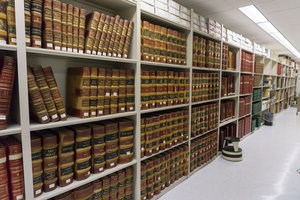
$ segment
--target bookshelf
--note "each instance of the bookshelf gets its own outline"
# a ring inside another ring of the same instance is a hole
[[[290,103],[295,91],[294,67],[287,63],[280,63],[276,60],[257,54],[252,50],[243,48],[241,44],[229,42],[194,29],[191,25],[187,26],[175,21],[162,17],[141,9],[141,1],[117,0],[90,1],[78,0],[62,0],[62,2],[70,3],[86,9],[88,13],[92,11],[98,11],[113,15],[118,14],[123,18],[134,21],[134,25],[132,38],[128,58],[121,58],[38,48],[26,46],[24,11],[24,0],[17,0],[15,8],[16,12],[17,45],[0,45],[0,51],[17,57],[17,70],[18,74],[15,94],[17,100],[12,104],[14,121],[4,130],[0,130],[0,136],[15,135],[22,143],[25,188],[26,194],[26,199],[34,199],[42,200],[52,198],[66,192],[77,188],[98,179],[114,173],[130,166],[134,166],[134,199],[141,199],[141,163],[181,146],[188,146],[188,152],[191,152],[191,145],[193,141],[217,131],[217,142],[220,138],[220,128],[234,123],[238,135],[239,121],[244,119],[262,117],[263,110],[253,113],[252,108],[254,103],[262,103],[265,97],[253,100],[253,93],[249,92],[242,94],[240,90],[241,76],[258,76],[259,85],[253,86],[252,91],[256,89],[265,90],[273,85],[279,93],[279,97],[274,103],[274,112],[280,112]],[[33,189],[33,181],[30,132],[68,126],[125,118],[134,119],[134,158],[131,162],[119,165],[114,168],[106,170],[99,174],[94,174],[82,181],[76,181],[65,187],[60,187],[50,192],[44,192],[41,196],[34,198]],[[135,104],[134,111],[87,118],[79,118],[70,115],[66,121],[53,122],[45,124],[40,124],[30,120],[28,95],[27,67],[28,66],[52,66],[54,74],[65,105],[67,97],[66,90],[67,68],[72,67],[92,66],[99,67],[121,69],[134,69],[134,94],[134,100]],[[173,110],[185,110],[189,112],[188,125],[188,139],[151,155],[141,158],[141,121],[142,115],[152,115],[159,112],[164,113]],[[142,110],[140,106],[141,102],[141,73],[143,69],[182,72],[188,73],[189,81],[188,88],[189,92],[188,101],[182,104],[158,107]],[[186,41],[186,64],[183,65],[145,61],[141,59],[141,26],[142,20],[147,20],[152,23],[184,33]],[[192,136],[192,111],[195,107],[214,104],[218,104],[216,127]],[[213,67],[197,66],[193,65],[193,43],[196,36],[212,41],[221,48],[216,52],[218,55]],[[210,99],[206,99],[193,102],[193,73],[215,74],[219,78],[217,89],[219,89],[217,96]],[[199,166],[191,172],[189,161],[187,173],[152,199],[157,199],[164,194],[181,183],[197,171],[205,166],[216,158],[218,154],[214,151],[214,155],[206,163]],[[220,118],[221,104],[226,101],[234,101],[234,115],[222,122]],[[222,96],[222,79],[225,75],[234,77],[234,92],[228,96]],[[233,62],[234,68],[227,68],[223,66],[222,54],[225,44],[234,56]],[[241,71],[242,51],[252,55],[254,61],[250,71]],[[239,105],[241,98],[251,97],[250,112],[239,117]],[[255,61],[265,65],[262,72],[255,71]],[[270,76],[272,77],[271,83],[267,85],[262,84],[265,78]],[[191,9],[191,24],[193,24],[193,9]],[[241,137],[245,137],[256,129],[246,133]],[[283,66],[278,74],[278,64]],[[284,98],[287,91],[288,99]],[[258,120],[257,124],[262,122]]]

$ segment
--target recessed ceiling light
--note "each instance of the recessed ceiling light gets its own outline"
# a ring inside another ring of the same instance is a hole
[[[266,17],[253,5],[249,5],[249,6],[239,8],[240,11],[242,12],[249,18],[265,31],[267,33],[275,39],[293,54],[298,58],[300,58],[300,54],[298,50],[286,39],[270,21],[268,21]]]

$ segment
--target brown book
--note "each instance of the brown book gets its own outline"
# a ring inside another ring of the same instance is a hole
[[[52,49],[53,49],[53,24],[54,26],[53,19],[53,14],[57,14],[54,12],[53,13],[52,4],[52,0],[44,0],[43,3],[43,41],[43,48]]]
[[[49,87],[46,80],[43,70],[41,66],[31,68],[34,75],[37,85],[38,86],[46,106],[47,110],[48,113],[51,120],[52,121],[59,121],[60,118],[59,118],[54,101]]]
[[[79,19],[79,25],[78,29],[79,27],[78,38],[78,51],[79,53],[83,53],[84,52],[85,44],[85,32],[86,10],[81,8],[80,10]]]
[[[45,67],[47,68],[43,68],[43,69],[48,86],[50,88],[51,94],[55,104],[57,112],[59,116],[60,120],[65,120],[67,119],[67,115],[65,109],[65,107],[63,103],[59,89],[57,85],[56,80],[51,67]]]
[[[135,109],[135,91],[135,71],[133,70],[128,69],[127,71],[126,69],[126,111],[134,111]]]
[[[125,43],[122,55],[123,58],[128,58],[128,54],[131,41],[133,30],[134,26],[134,22],[132,21],[130,21],[129,24],[127,33],[125,41]]]
[[[42,0],[31,0],[31,46],[34,47],[42,47]]]
[[[62,12],[61,10],[62,14],[62,33],[60,34],[62,34],[61,38],[62,36],[61,45],[61,50],[63,51],[67,51],[67,45],[68,41],[67,32],[68,16],[67,11],[67,5],[66,3],[62,3]]]
[[[29,95],[30,110],[35,119],[36,120],[40,123],[46,123],[50,122],[51,118],[50,120],[47,109],[45,105],[45,103],[39,88],[37,84],[34,76],[32,72],[31,68],[28,67],[27,70],[28,85]]]
[[[67,51],[69,52],[73,52],[73,5],[71,4],[67,4]]]
[[[102,36],[103,29],[105,24],[105,22],[107,15],[106,15],[102,13],[100,16],[100,17],[97,29],[96,28],[96,33],[92,49],[92,53],[93,55],[97,55],[99,45],[101,36]]]
[[[102,114],[106,115],[110,114],[111,97],[112,95],[111,91],[112,83],[112,69],[106,69],[105,72],[105,89],[104,106],[104,113]]]
[[[61,50],[62,31],[62,23],[61,2],[57,0],[53,0],[53,37],[54,49],[57,50]]]
[[[0,60],[1,65],[0,72],[0,123],[0,130],[5,129],[6,129],[8,123],[9,117],[12,98],[16,69],[14,58],[9,56],[2,56]]]
[[[26,46],[30,46],[31,44],[31,0],[24,0],[24,5],[25,21],[25,34]]]
[[[100,17],[100,13],[96,11],[93,12],[87,15],[86,20],[86,24],[85,41],[85,53],[91,54],[92,52],[94,42],[97,30]]]
[[[1,159],[0,166],[1,171],[0,176],[1,174],[0,185],[2,186],[1,191],[1,198],[5,199],[9,199],[9,185],[7,181],[9,178],[7,166],[8,162],[7,159],[6,153],[7,155],[5,146],[1,143],[0,144],[0,161]]]
[[[98,87],[97,96],[98,94],[97,103],[97,116],[100,116],[104,114],[104,106],[105,90],[105,78],[106,72],[105,68],[99,68],[98,71]]]
[[[90,68],[88,67],[80,67],[78,68],[69,68],[68,70],[67,85],[68,90],[67,91],[67,104],[65,105],[68,105],[67,109],[69,113],[77,117],[84,118],[89,117],[90,105],[89,106],[90,96]]]
[[[119,86],[118,107],[118,111],[119,113],[126,112],[126,70],[124,69],[120,69],[119,72]]]
[[[103,47],[102,51],[102,55],[105,56],[107,56],[108,52],[109,44],[110,43],[113,31],[114,25],[116,21],[116,17],[112,17],[111,16],[110,21],[108,28],[107,33]]]
[[[90,108],[90,117],[94,117],[97,116],[97,107],[98,89],[98,69],[96,67],[92,67],[90,70],[90,98],[89,102]]]
[[[115,17],[115,21],[113,27],[110,40],[108,46],[107,52],[107,56],[113,56],[113,49],[116,42],[116,38],[118,31],[120,36],[122,29],[122,28],[124,21],[122,18],[121,20],[119,15],[116,15]]]
[[[117,57],[121,58],[122,56],[122,54],[125,43],[127,33],[129,24],[129,21],[128,20],[124,20],[124,24],[122,28],[122,31],[120,35],[118,34],[117,36],[115,45],[113,49],[113,56],[117,55]]]
[[[150,86],[149,88],[150,80],[150,71],[142,70],[141,75],[141,109],[148,109],[149,107],[149,101],[150,95],[149,97]]]
[[[8,40],[8,44],[15,45],[16,45],[16,30],[15,13],[15,1],[13,0],[7,0],[7,24]]]
[[[119,69],[112,69],[112,76],[111,87],[111,91],[110,108],[110,114],[116,114],[118,111],[118,105],[119,89],[119,81],[120,73]]]
[[[1,1],[0,2],[0,19],[1,23],[0,32],[0,43],[3,44],[7,44],[7,15],[6,8],[7,10],[6,4],[7,2],[3,0]]]
[[[111,18],[108,14],[105,19],[105,23],[104,24],[102,33],[100,39],[98,48],[97,55],[102,55],[104,46],[105,44],[105,40],[107,36],[110,22]]]
[[[72,45],[73,49],[73,52],[78,53],[79,47],[78,49],[79,45],[78,47],[79,41],[79,24],[80,18],[79,20],[80,14],[80,9],[78,7],[74,7],[73,17],[73,21],[72,26],[73,32],[72,37],[73,35],[73,41]]]

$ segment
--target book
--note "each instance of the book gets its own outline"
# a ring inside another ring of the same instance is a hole
[[[119,23],[115,21],[118,19],[119,21],[119,17],[111,17],[110,20],[108,27],[106,36],[104,44],[103,43],[102,54],[103,56],[107,56],[108,54],[109,43],[110,43],[114,27],[115,22],[116,23],[118,24]]]
[[[104,46],[105,40],[107,36],[110,22],[111,18],[111,17],[107,15],[105,19],[105,21],[103,27],[102,33],[100,39],[98,48],[97,55],[102,55]]]
[[[16,28],[15,11],[15,1],[13,0],[7,0],[7,5],[6,9],[7,17],[7,22],[8,44],[12,45],[16,45]]]
[[[253,84],[254,78],[252,75],[241,75],[240,88],[240,94],[247,94],[252,93]]]
[[[193,73],[192,93],[192,98],[193,102],[197,102],[206,100],[217,99],[219,95],[219,74],[217,73]]]
[[[233,95],[237,94],[235,92],[235,76],[233,75],[226,74],[222,76],[222,81],[221,92],[221,96],[224,97]]]
[[[13,92],[14,84],[16,69],[14,58],[9,56],[2,56],[0,59],[0,100],[0,130],[5,129],[6,129],[8,124],[8,120],[10,119],[10,111]]]
[[[111,86],[111,90],[110,107],[110,114],[116,114],[118,111],[118,106],[119,88],[119,81],[120,73],[119,69],[112,69]]]
[[[61,31],[62,36],[61,37],[61,50],[63,51],[67,51],[68,35],[67,37],[68,31],[67,32],[68,18],[68,14],[67,5],[66,3],[62,3],[61,6],[61,10],[62,18],[61,27],[62,33]]]
[[[235,100],[225,100],[221,102],[221,108],[220,117],[220,121],[223,122],[227,121],[235,117]]]
[[[37,66],[31,68],[38,87],[42,96],[43,99],[49,116],[51,121],[54,122],[59,121],[59,118],[54,101],[49,87],[46,80],[43,70],[41,66]]]
[[[56,107],[57,112],[59,116],[60,120],[66,120],[67,118],[67,116],[64,104],[62,100],[60,92],[53,72],[51,67],[45,67],[47,68],[43,68],[43,71],[49,88],[51,92],[52,97]]]
[[[73,9],[73,13],[72,30],[72,44],[73,52],[78,53],[79,51],[79,45],[78,47],[79,41],[79,30],[80,14],[80,9],[78,7],[74,7]]]
[[[128,58],[130,44],[131,44],[132,35],[134,27],[134,22],[132,21],[130,21],[128,27],[127,33],[125,41],[125,43],[122,54],[122,58]],[[119,55],[118,57],[120,57]]]
[[[86,23],[85,40],[85,53],[91,54],[93,49],[94,42],[97,31],[98,26],[100,17],[101,14],[99,12],[95,11],[87,15],[86,19]]]
[[[7,31],[7,15],[6,8],[7,10],[6,3],[8,2],[4,1],[0,1],[0,8],[1,6],[0,13],[0,19],[1,23],[0,32],[0,43],[3,44],[7,44],[7,37],[8,39],[7,34],[8,34]]]
[[[126,111],[134,111],[135,109],[135,71],[130,69],[129,69],[127,70],[126,71]]]
[[[47,107],[46,109],[45,103],[40,90],[37,84],[34,76],[32,71],[30,67],[28,67],[27,70],[28,87],[29,99],[30,108],[31,114],[35,120],[39,122],[40,123],[47,123],[51,120],[48,114]]]
[[[69,52],[73,52],[73,5],[71,4],[67,4],[67,51]]]
[[[92,49],[92,53],[93,55],[97,55],[98,49],[99,44],[100,40],[103,30],[105,23],[105,22],[107,15],[106,15],[102,13],[100,15],[98,26],[97,25],[96,33],[93,46]]]
[[[38,47],[38,48],[42,47],[42,0],[31,0],[31,46],[34,47]]]
[[[24,0],[24,5],[25,21],[25,34],[26,46],[30,46],[31,44],[31,0]]]
[[[67,85],[68,90],[67,91],[67,110],[71,115],[82,118],[85,118],[90,116],[90,103],[89,105],[90,99],[90,68],[88,67],[80,67],[78,68],[68,68]]]
[[[111,36],[110,40],[108,44],[107,53],[107,55],[111,57],[112,55],[113,57],[113,50],[114,46],[117,42],[116,37],[119,31],[119,36],[121,33],[124,21],[122,18],[121,20],[119,15],[116,15],[115,18],[115,20],[111,34]],[[114,57],[116,57],[115,55]]]
[[[54,48],[53,39],[53,25],[57,22],[53,22],[53,15],[54,13],[52,7],[52,0],[44,0],[43,3],[43,30],[44,28],[43,35],[43,48],[52,49]],[[55,1],[56,3],[54,4],[57,4],[57,1]],[[58,17],[57,15],[56,17]]]
[[[98,87],[97,96],[98,94],[97,101],[97,116],[100,116],[104,114],[104,107],[105,91],[105,77],[106,73],[105,68],[99,68],[98,71]]]
[[[241,72],[253,72],[254,57],[252,53],[247,53],[249,52],[242,51],[241,60],[242,58],[241,63]]]
[[[104,113],[102,114],[106,115],[110,114],[111,97],[112,95],[111,91],[112,83],[112,69],[106,69],[105,72],[105,87],[104,94],[105,92],[104,101]]]
[[[53,46],[55,50],[61,50],[62,40],[62,15],[61,2],[57,0],[53,0],[53,35]]]
[[[42,142],[41,138],[38,134],[32,133],[31,134],[31,148],[32,166],[33,178],[34,196],[36,197],[40,196],[43,192],[43,168],[42,161],[43,163],[42,152]]]
[[[85,27],[86,17],[86,10],[81,8],[80,9],[79,17],[78,36],[78,51],[79,53],[83,53],[84,52],[85,44],[85,29],[86,25]]]
[[[1,180],[0,178],[1,192],[0,197],[3,199],[9,199],[10,192],[9,191],[9,185],[7,181],[9,177],[8,172],[7,163],[8,165],[7,159],[7,155],[6,148],[4,144],[0,143],[0,160],[1,160],[0,164],[1,174],[0,172]]]
[[[119,88],[118,93],[119,91],[118,98],[118,113],[121,113],[126,111],[126,70],[124,69],[120,69],[119,72],[119,85],[118,90]]]

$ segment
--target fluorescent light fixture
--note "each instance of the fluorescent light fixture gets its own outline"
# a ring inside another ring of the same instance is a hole
[[[278,31],[271,23],[267,21],[268,22],[258,23],[258,24],[264,31],[265,29],[265,32],[269,33],[269,34],[278,32]]]
[[[251,6],[242,7],[238,9],[250,18],[250,19],[256,23],[260,23],[269,21],[265,18],[265,16],[253,5],[249,5]]]
[[[238,9],[242,12],[260,27],[267,33],[275,39],[293,54],[298,58],[300,59],[300,53],[276,28],[271,22],[267,20],[267,18],[253,5],[249,5],[251,6],[242,7]]]

